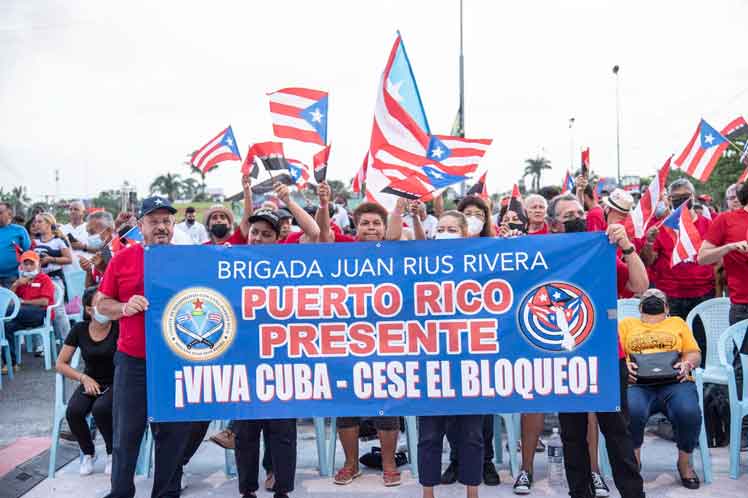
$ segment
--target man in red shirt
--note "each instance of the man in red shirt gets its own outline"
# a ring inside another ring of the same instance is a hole
[[[587,212],[586,216],[587,232],[604,231],[607,227],[604,211],[595,198],[594,193],[593,186],[589,184],[587,177],[580,175],[575,179],[576,194],[577,198]]]
[[[627,385],[627,369],[623,352],[619,342],[619,363],[621,412],[596,412],[600,428],[607,441],[607,446],[615,484],[623,498],[644,498],[643,483],[635,456],[632,439],[628,428],[626,395]],[[592,497],[599,486],[593,479],[588,443],[588,413],[559,413],[559,418],[564,449],[564,461],[570,497]],[[617,284],[619,296],[623,291],[642,293],[649,284],[645,267],[638,255],[632,242],[628,239],[625,228],[619,224],[609,224],[606,231],[610,242],[618,246],[622,257],[617,257]],[[549,202],[548,213],[551,231],[555,233],[587,232],[582,205],[574,195],[564,193]],[[614,191],[610,196],[614,201],[621,197]]]
[[[24,252],[19,259],[21,263],[19,270],[20,276],[12,285],[10,290],[16,293],[21,303],[17,316],[5,324],[5,335],[10,347],[12,367],[17,369],[17,359],[15,353],[15,332],[41,326],[46,315],[47,306],[54,304],[55,286],[51,279],[44,273],[40,271],[40,259],[38,253],[30,250]]]
[[[138,225],[143,237],[143,245],[135,244],[119,251],[109,264],[99,288],[99,298],[96,304],[97,311],[119,322],[120,331],[115,358],[115,374],[113,388],[113,455],[110,498],[133,498],[135,493],[134,476],[141,441],[146,428],[147,408],[145,330],[144,312],[148,309],[149,302],[144,296],[144,245],[170,244],[175,226],[175,210],[168,199],[161,197],[150,197],[143,201],[139,214]],[[183,464],[196,450],[202,437],[195,436],[207,430],[207,423],[174,422],[170,423],[152,423],[151,428],[155,441],[155,467],[152,497],[179,497]]]
[[[715,281],[713,268],[709,265],[699,265],[696,261],[681,263],[671,268],[672,253],[675,247],[675,242],[667,231],[654,226],[647,231],[646,241],[640,253],[645,265],[651,268],[656,286],[666,294],[671,316],[677,316],[685,320],[694,307],[704,301],[715,297]],[[669,203],[674,211],[683,204],[687,204],[692,218],[702,239],[706,237],[711,221],[703,216],[698,216],[693,208],[695,191],[692,183],[686,178],[674,181],[668,188]],[[694,321],[693,333],[702,353],[702,367],[706,357],[706,340],[704,328],[701,319]]]

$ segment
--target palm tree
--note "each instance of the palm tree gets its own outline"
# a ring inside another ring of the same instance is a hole
[[[523,176],[523,180],[527,176],[532,176],[532,180],[531,191],[537,192],[540,188],[540,181],[543,170],[551,169],[550,161],[544,157],[538,156],[539,157],[527,159],[525,162],[525,171]]]
[[[167,174],[156,177],[150,186],[150,194],[159,193],[166,196],[171,201],[173,201],[181,195],[183,188],[183,186],[181,178],[179,174],[175,174],[167,173]]]
[[[198,197],[202,190],[201,186],[196,179],[192,178],[187,178],[182,181],[182,190],[183,196],[187,199],[194,201],[195,198]]]

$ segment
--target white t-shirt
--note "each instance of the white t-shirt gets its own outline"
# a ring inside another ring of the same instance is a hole
[[[204,225],[196,221],[190,226],[184,221],[177,224],[176,228],[180,230],[186,234],[190,237],[194,244],[202,244],[210,240],[209,236],[206,229]]]
[[[438,219],[431,215],[427,215],[425,219],[421,222],[427,239],[432,239],[435,233],[438,223]],[[413,219],[411,215],[407,215],[402,218],[406,224],[408,228],[412,230],[413,226]]]
[[[349,227],[350,223],[347,210],[344,207],[335,205],[336,210],[333,216],[333,220],[338,226],[342,231]]]
[[[44,256],[57,257],[63,257],[62,250],[68,247],[64,240],[57,237],[54,237],[46,242],[42,242],[41,239],[34,239],[34,250],[42,259]],[[56,264],[50,263],[40,269],[42,272],[48,274],[57,270],[61,270],[63,266]]]
[[[192,238],[188,234],[183,231],[179,229],[174,229],[171,243],[175,245],[196,245]]]
[[[85,222],[75,227],[69,223],[61,226],[60,229],[68,238],[71,234],[77,241],[87,245],[88,234]],[[73,250],[73,266],[78,265],[78,256],[83,256],[89,258],[93,255],[84,251]]]

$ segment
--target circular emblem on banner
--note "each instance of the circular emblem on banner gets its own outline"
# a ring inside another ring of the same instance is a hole
[[[536,287],[525,296],[518,310],[519,329],[532,344],[541,349],[553,352],[564,352],[571,351],[579,346],[589,337],[595,323],[595,312],[591,301],[585,292],[575,286],[561,282],[549,282]]]
[[[224,296],[210,288],[194,287],[180,292],[169,301],[163,314],[162,327],[164,338],[171,349],[182,358],[195,361],[208,360],[218,357],[230,346],[236,334],[236,319],[230,304]]]

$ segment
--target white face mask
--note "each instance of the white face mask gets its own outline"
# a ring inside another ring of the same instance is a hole
[[[39,273],[39,270],[28,271],[20,270],[20,276],[24,278],[28,278],[32,279],[36,277]]]
[[[462,238],[462,234],[456,233],[444,231],[445,232],[438,232],[434,235],[434,239],[439,240],[454,239],[458,239]]]
[[[475,216],[467,216],[468,231],[469,235],[473,236],[477,236],[482,232],[485,222],[479,218]]]
[[[104,244],[100,234],[94,234],[89,237],[86,244],[89,249],[94,250],[99,250]]]

